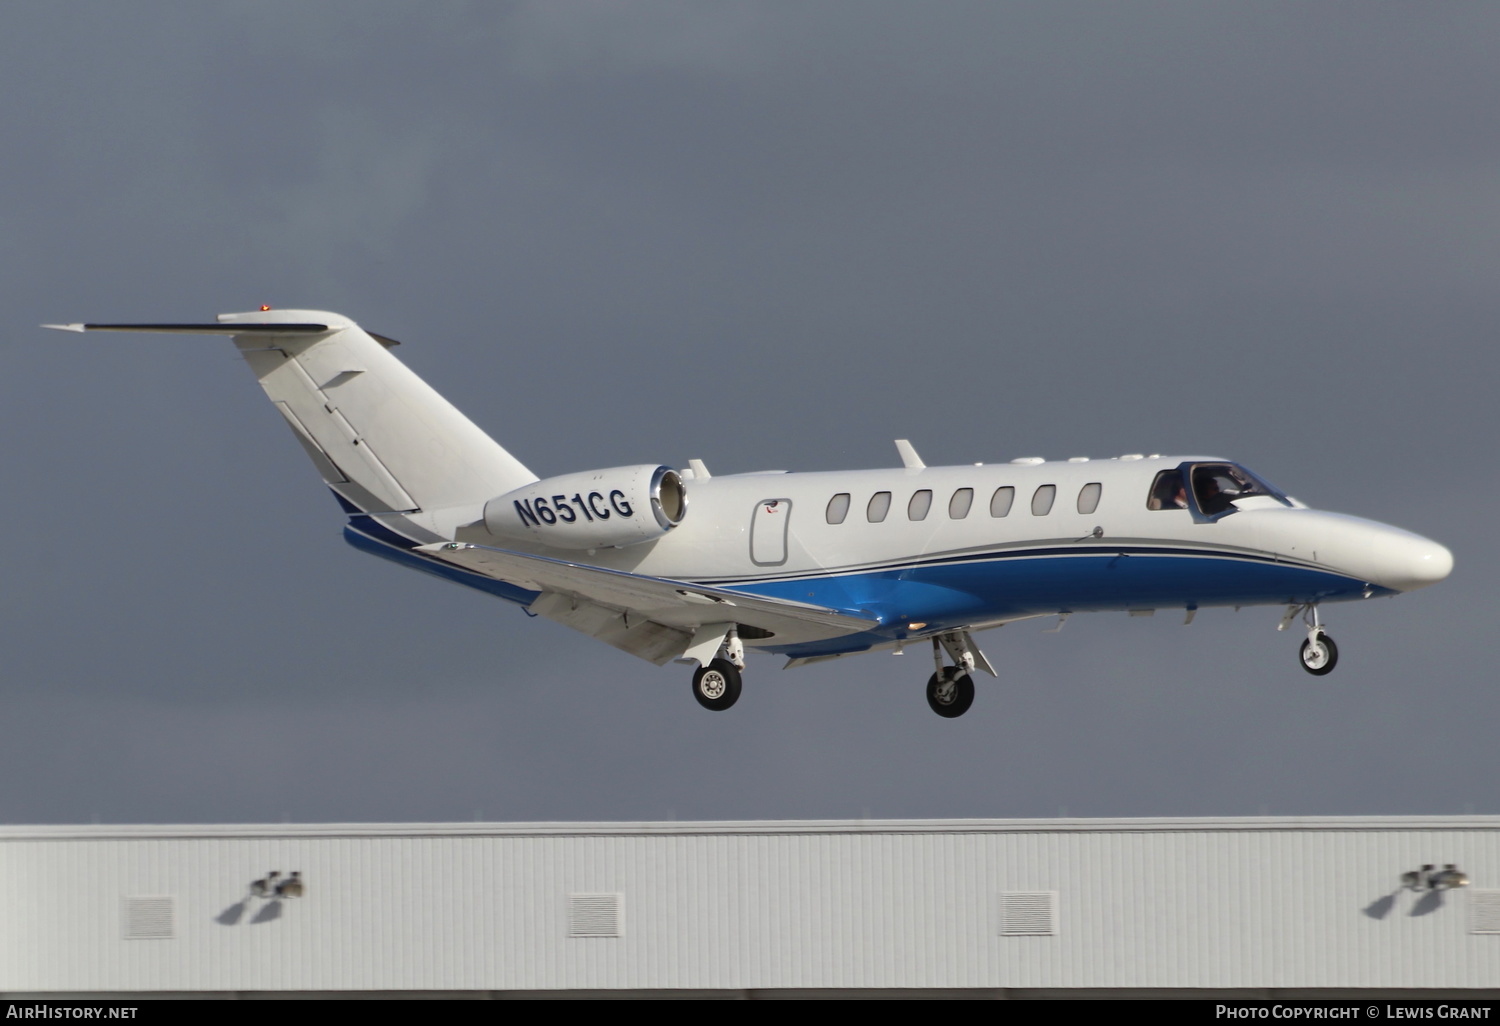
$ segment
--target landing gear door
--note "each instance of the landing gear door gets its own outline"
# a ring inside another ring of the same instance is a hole
[[[750,559],[757,566],[772,566],[785,564],[787,557],[787,541],[789,522],[792,505],[791,500],[784,498],[763,500],[758,503],[753,516],[750,533]]]

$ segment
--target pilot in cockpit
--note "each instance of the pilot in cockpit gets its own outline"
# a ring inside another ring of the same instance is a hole
[[[1229,509],[1235,496],[1224,491],[1214,468],[1203,467],[1197,469],[1194,474],[1194,485],[1199,507],[1203,514],[1211,516],[1221,513]]]

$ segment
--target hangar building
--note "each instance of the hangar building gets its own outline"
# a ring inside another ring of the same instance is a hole
[[[0,827],[0,877],[9,883],[0,930],[0,996],[160,994],[249,997],[279,993],[494,997],[589,994],[760,997],[913,992],[981,997],[1164,996],[1500,996],[1500,817],[1174,819],[337,825]]]

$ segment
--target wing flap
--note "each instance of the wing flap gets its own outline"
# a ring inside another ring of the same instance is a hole
[[[638,617],[632,619],[629,614],[554,592],[546,592],[531,604],[529,611],[574,629],[659,666],[683,654],[693,640],[691,633]]]
[[[631,623],[649,621],[680,634],[683,652],[695,629],[707,623],[728,622],[757,627],[772,633],[779,643],[801,643],[865,631],[878,626],[879,620],[850,615],[825,607],[731,591],[484,546],[456,542],[424,545],[417,550],[425,555],[530,590],[564,596],[573,602],[599,607],[621,617],[622,630],[632,631]],[[561,610],[548,600],[549,619]],[[579,621],[577,629],[602,637]]]

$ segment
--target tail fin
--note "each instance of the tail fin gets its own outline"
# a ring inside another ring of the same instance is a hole
[[[449,509],[479,504],[538,478],[390,353],[391,340],[369,334],[348,319],[335,314],[302,310],[278,310],[219,315],[218,324],[48,325],[69,330],[109,330],[229,335],[329,486],[361,511],[378,512]]]

